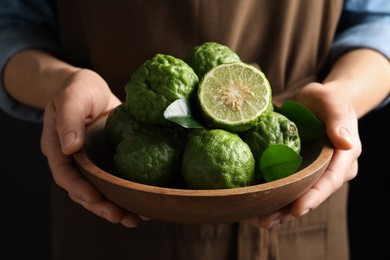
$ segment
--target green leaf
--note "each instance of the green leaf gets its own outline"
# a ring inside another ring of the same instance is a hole
[[[178,124],[186,128],[204,128],[204,126],[196,120],[193,116],[191,108],[191,104],[187,98],[182,98],[177,100],[176,100],[169,105],[166,109],[163,114],[166,119]]]
[[[325,133],[324,125],[310,110],[301,104],[297,102],[293,101],[284,102],[280,108],[276,108],[278,112],[282,114],[288,118],[296,124],[299,132],[300,138],[303,141],[311,141],[319,139],[323,137]]]
[[[300,166],[302,162],[302,157],[296,152],[291,148],[286,145],[278,144],[269,146],[263,153],[260,158],[258,167],[259,167],[262,174],[262,178],[267,182],[273,181],[279,179],[286,177],[297,171]]]

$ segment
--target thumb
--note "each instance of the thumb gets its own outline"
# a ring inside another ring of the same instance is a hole
[[[328,131],[329,133],[328,135],[331,141],[338,149],[347,150],[352,149],[353,145],[352,135],[351,134],[348,128],[344,126],[340,126],[335,128],[335,131]]]
[[[121,103],[117,97],[112,93],[107,84],[99,75],[92,71],[86,70],[85,69],[78,72],[73,78],[66,89],[59,95],[55,98],[53,102],[56,109],[56,126],[62,150],[64,154],[71,154],[82,148],[85,140],[85,136],[86,126],[95,120],[100,115]]]
[[[330,140],[337,149],[344,150],[349,150],[353,148],[354,141],[353,138],[353,132],[357,127],[357,122],[356,115],[349,113],[345,114],[338,112],[333,112],[324,119],[324,122],[326,126],[326,131],[328,136]]]
[[[89,115],[85,107],[80,103],[75,103],[66,103],[62,106],[57,106],[57,111],[56,126],[61,147],[64,154],[71,154],[76,152],[81,149],[84,143],[85,139],[86,123]]]
[[[84,142],[84,138],[85,126],[80,117],[81,113],[74,113],[70,114],[66,109],[62,109],[61,106],[52,99],[46,106],[44,113],[44,118],[41,139],[41,147],[42,151],[48,158],[49,154],[52,157],[60,156],[64,154],[69,154],[73,153],[81,148]],[[78,117],[66,116],[64,115],[71,115],[74,114]]]
[[[353,138],[358,138],[357,131],[357,117],[355,111],[350,103],[335,92],[330,90],[329,88],[325,88],[322,84],[312,83],[303,88],[297,97],[298,101],[310,109],[324,124],[326,128],[326,133],[330,140],[337,149],[344,150],[349,150],[353,148],[353,144],[357,141]]]

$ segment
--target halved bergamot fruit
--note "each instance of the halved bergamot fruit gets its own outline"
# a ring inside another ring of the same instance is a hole
[[[254,66],[241,62],[222,64],[215,67],[205,74],[199,85],[197,95],[200,107],[205,120],[211,128],[219,128],[234,132],[239,132],[247,130],[252,127],[262,114],[266,111],[272,109],[272,93],[270,85],[264,73]]]

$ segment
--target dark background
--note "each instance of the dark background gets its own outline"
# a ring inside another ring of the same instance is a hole
[[[0,248],[3,255],[11,255],[13,259],[29,258],[50,259],[50,205],[49,184],[52,179],[45,159],[41,152],[39,143],[41,130],[41,125],[32,123],[19,121],[4,114],[0,110],[0,141],[1,157],[0,161],[2,212],[1,217],[2,229],[1,234],[3,239]],[[362,118],[359,123],[359,129],[363,146],[363,152],[359,160],[359,172],[357,177],[350,182],[349,219],[351,254],[351,260],[361,260],[363,256],[367,256],[371,259],[379,259],[383,256],[388,254],[388,241],[387,237],[390,231],[387,214],[390,196],[390,172],[389,168],[390,158],[390,138],[388,125],[390,121],[390,105],[378,111],[374,111]]]
[[[0,190],[1,200],[1,236],[3,241],[0,245],[0,251],[3,256],[7,255],[11,259],[50,259],[50,204],[49,185],[51,178],[45,158],[41,152],[40,147],[40,141],[41,125],[20,121],[3,114],[0,110],[0,166],[1,186]]]
[[[350,244],[351,246],[351,260],[370,259],[385,259],[389,254],[389,242],[388,235],[390,231],[390,226],[388,218],[388,212],[390,196],[390,130],[389,126],[390,120],[390,104],[378,111],[376,109],[361,119],[359,123],[359,129],[363,147],[363,151],[359,159],[359,171],[357,177],[351,181],[350,188],[349,213]]]

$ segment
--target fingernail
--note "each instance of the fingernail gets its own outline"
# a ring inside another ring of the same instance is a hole
[[[108,214],[106,213],[108,212],[103,211],[101,212],[100,213],[100,217],[104,219],[107,219]]]
[[[139,215],[139,216],[143,221],[147,221],[151,219],[150,218],[145,216]]]
[[[137,226],[138,226],[139,222],[137,218],[131,217],[125,217],[121,222],[122,225],[128,228],[133,228]]]
[[[344,137],[345,141],[346,140],[351,144],[352,144],[352,140],[351,135],[347,128],[343,127],[342,126],[339,130],[340,135]]]
[[[69,146],[73,144],[76,139],[76,135],[73,131],[66,133],[62,140],[62,144],[63,150],[66,150]]]
[[[310,208],[305,210],[304,210],[300,216],[306,215],[306,214],[310,212],[311,209]]]
[[[281,220],[280,219],[276,219],[274,220],[270,223],[269,228],[273,227],[277,225],[281,224]]]

